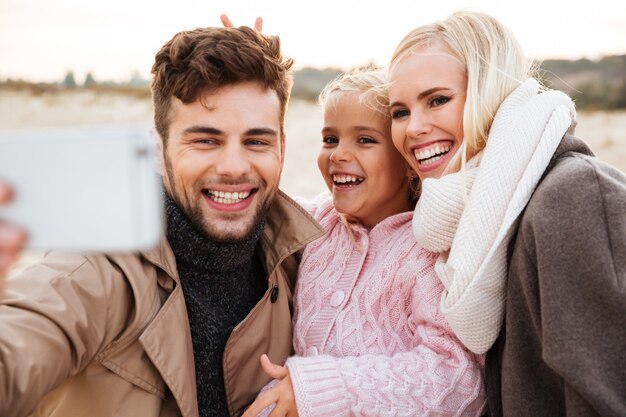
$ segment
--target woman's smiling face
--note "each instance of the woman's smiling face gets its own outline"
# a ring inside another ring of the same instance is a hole
[[[465,69],[458,59],[442,47],[432,46],[410,52],[390,68],[389,79],[390,85],[389,90],[390,108],[392,120],[392,136],[394,144],[421,180],[428,178],[438,178],[443,175],[463,142],[463,115],[467,86],[467,77]]]

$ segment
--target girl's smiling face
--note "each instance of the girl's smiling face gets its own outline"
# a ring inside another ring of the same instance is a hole
[[[390,68],[389,77],[389,94],[392,123],[392,136],[394,144],[421,180],[431,177],[438,178],[444,174],[463,141],[463,116],[467,85],[467,77],[465,69],[459,60],[442,47],[432,46],[412,51]]]
[[[356,220],[368,228],[371,228],[388,216],[410,210],[409,201],[409,186],[407,174],[407,165],[392,143],[388,118],[383,114],[368,107],[359,100],[359,93],[333,93],[324,106],[324,126],[322,130],[323,145],[318,157],[318,166],[327,185],[333,196],[333,203],[337,211],[345,215],[350,220]]]

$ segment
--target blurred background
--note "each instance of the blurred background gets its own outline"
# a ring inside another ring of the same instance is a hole
[[[221,26],[219,15],[226,12],[236,25],[252,25],[256,16],[264,16],[264,33],[281,35],[285,54],[296,60],[295,82],[287,119],[287,153],[282,188],[292,195],[311,197],[325,189],[316,167],[322,117],[315,100],[320,89],[341,71],[366,64],[385,65],[398,42],[414,27],[440,19],[460,8],[490,13],[512,29],[530,59],[540,62],[544,81],[550,87],[564,90],[575,100],[579,113],[578,136],[587,141],[600,158],[626,171],[626,3],[612,0],[578,1],[448,0],[444,2],[408,1],[369,2],[352,0],[334,1],[327,0],[282,2],[278,0],[225,2],[186,0],[171,2],[137,0],[0,0],[0,130],[113,124],[119,126],[150,126],[152,122],[149,73],[156,51],[178,31],[204,26]]]

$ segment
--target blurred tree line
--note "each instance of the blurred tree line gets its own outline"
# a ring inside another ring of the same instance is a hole
[[[626,109],[626,55],[614,55],[595,60],[584,59],[574,60],[546,60],[540,63],[539,76],[547,87],[564,91],[574,99],[579,110],[603,110]],[[0,80],[0,88],[28,90],[36,94],[73,89],[90,89],[98,91],[110,91],[131,94],[140,98],[150,96],[150,81],[138,72],[132,73],[129,79],[123,82],[98,81],[91,72],[87,74],[82,82],[77,81],[73,71],[68,70],[63,79],[56,83],[33,83],[20,80]],[[343,71],[338,68],[326,68],[322,69],[307,67],[295,71],[292,97],[311,101],[315,101],[323,87]]]
[[[541,78],[546,86],[567,92],[574,101],[578,109],[599,110],[626,109],[626,55],[614,55],[604,57],[595,61],[583,58],[578,60],[547,60],[542,62],[540,68]]]
[[[578,109],[585,110],[607,110],[626,109],[626,55],[615,55],[604,57],[598,60],[590,60],[585,58],[577,60],[561,60],[551,59],[539,63],[538,73],[540,79],[547,87],[564,91],[574,100]],[[316,100],[319,93],[325,84],[341,73],[341,69],[333,68],[320,69],[310,68],[305,68],[295,72],[292,96],[309,100]]]

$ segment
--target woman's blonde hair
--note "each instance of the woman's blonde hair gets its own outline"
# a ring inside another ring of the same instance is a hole
[[[463,118],[464,140],[464,152],[459,152],[459,157],[470,158],[485,147],[489,130],[496,112],[504,99],[517,87],[536,72],[534,66],[527,61],[517,41],[511,31],[494,18],[488,15],[476,12],[460,11],[449,16],[444,20],[416,28],[404,37],[392,55],[390,67],[394,66],[412,52],[422,48],[435,47],[442,47],[446,49],[464,65],[467,76],[467,90]]]

